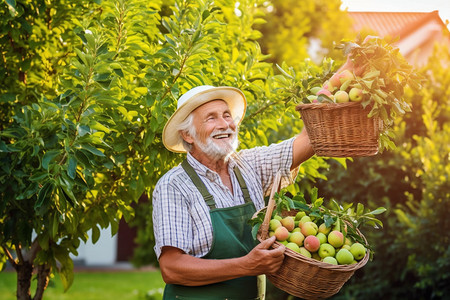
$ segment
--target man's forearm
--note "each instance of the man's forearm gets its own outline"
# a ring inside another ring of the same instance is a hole
[[[227,259],[203,259],[190,256],[186,254],[182,254],[169,263],[167,263],[162,271],[164,281],[169,284],[175,284],[189,286],[200,286],[224,281],[240,277],[247,276],[257,275],[253,270],[249,269],[243,258],[244,257]]]
[[[280,246],[275,249],[269,249],[275,240],[274,236],[257,245],[246,255],[238,258],[222,259],[206,259],[193,257],[174,247],[163,247],[162,253],[159,259],[162,275],[165,282],[169,284],[176,284],[188,286],[197,286],[215,283],[245,276],[254,276],[262,274],[270,274],[277,271],[283,262],[285,246]]]
[[[303,162],[310,158],[310,157],[314,155],[314,151],[312,147],[310,142],[309,137],[306,131],[306,128],[303,128],[302,132],[295,138],[293,145],[293,155],[291,169],[292,170],[296,168]]]

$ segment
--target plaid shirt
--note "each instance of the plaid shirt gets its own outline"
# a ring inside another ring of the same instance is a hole
[[[213,238],[213,231],[208,207],[200,193],[180,164],[166,173],[158,182],[153,193],[153,221],[155,240],[155,253],[159,259],[162,246],[171,246],[181,249],[186,253],[196,257],[203,257],[209,252]],[[289,171],[292,164],[292,150],[294,137],[278,144],[239,151],[240,160],[238,164],[249,191],[250,196],[257,210],[264,207],[264,196],[270,194],[272,184],[278,170],[282,170],[282,187],[294,182],[298,170]],[[232,171],[237,162],[231,159],[228,166],[233,188],[233,193],[223,184],[218,174],[204,166],[188,153],[187,160],[198,174],[210,193],[214,198],[217,208],[231,207],[244,204],[244,198],[237,179],[233,171]]]

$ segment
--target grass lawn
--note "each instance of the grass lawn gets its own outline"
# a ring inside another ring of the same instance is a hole
[[[65,294],[58,274],[51,280],[49,286],[44,294],[44,300],[93,300],[116,299],[124,300],[129,299],[138,299],[157,300],[162,299],[162,291],[164,284],[159,271],[145,271],[97,272],[76,272],[73,284]],[[0,272],[0,298],[3,300],[12,300],[16,299],[16,273],[11,271],[6,272]],[[33,281],[31,291],[33,296],[35,288],[35,281]]]

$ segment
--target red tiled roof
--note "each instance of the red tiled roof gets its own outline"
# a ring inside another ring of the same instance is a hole
[[[369,28],[377,32],[381,36],[399,37],[403,38],[416,30],[431,20],[436,20],[442,24],[443,30],[449,31],[439,16],[438,11],[433,11],[431,12],[347,12],[354,21],[354,28],[357,32],[364,28]]]

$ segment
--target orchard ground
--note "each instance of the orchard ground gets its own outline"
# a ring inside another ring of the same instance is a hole
[[[58,274],[51,278],[48,288],[45,293],[45,299],[50,300],[91,300],[114,299],[135,299],[158,300],[162,299],[162,293],[164,286],[160,271],[154,267],[133,268],[130,264],[124,263],[120,263],[110,266],[75,266],[74,282],[70,289],[65,293]],[[12,300],[16,299],[16,287],[17,277],[14,270],[8,268],[4,271],[0,272],[0,293],[2,300]],[[36,280],[32,280],[32,291],[35,284]]]

